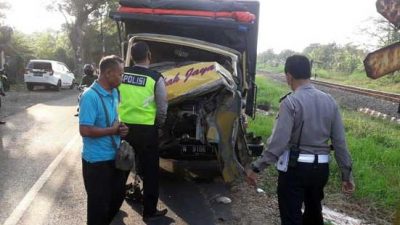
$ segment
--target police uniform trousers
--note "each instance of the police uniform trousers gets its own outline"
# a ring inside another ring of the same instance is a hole
[[[124,171],[120,170],[115,167],[115,161],[113,160],[90,163],[83,159],[82,160],[82,164],[84,183],[85,189],[87,193],[87,225],[107,225],[111,223],[114,217],[119,211],[125,196],[125,186],[128,173]]]
[[[298,162],[296,167],[289,167],[286,173],[279,171],[278,184],[278,188],[277,188],[279,208],[282,225],[323,225],[322,208],[321,201],[324,197],[323,189],[328,180],[329,174],[329,163],[316,163],[314,160],[314,163],[306,163]],[[301,210],[304,202],[304,214]]]
[[[158,134],[157,129],[155,125],[138,125],[126,124],[129,128],[129,133],[125,138],[135,150],[137,162],[136,170],[138,175],[142,178],[143,182],[143,216],[151,215],[155,212],[157,208],[157,204],[159,196],[159,161],[158,138]]]

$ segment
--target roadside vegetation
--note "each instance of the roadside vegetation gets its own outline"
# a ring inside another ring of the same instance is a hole
[[[9,81],[13,84],[23,82],[24,69],[27,63],[31,59],[46,59],[64,62],[75,75],[78,80],[81,78],[83,65],[89,63],[98,64],[98,63],[103,54],[120,54],[117,28],[114,21],[107,17],[110,10],[115,10],[118,6],[118,0],[55,0],[47,5],[42,5],[49,10],[64,14],[65,22],[60,30],[49,30],[27,34],[12,28],[5,21],[6,13],[11,7],[1,1],[0,6],[0,50],[4,50],[7,61],[9,67],[8,76]]]
[[[348,144],[353,160],[353,164],[354,176],[356,184],[356,191],[353,197],[349,198],[341,194],[340,185],[341,185],[340,172],[334,159],[331,163],[331,172],[330,179],[326,188],[326,199],[328,204],[339,208],[342,203],[349,200],[363,208],[373,211],[387,220],[392,217],[396,207],[399,203],[400,189],[400,126],[380,119],[371,118],[355,112],[342,109],[341,111],[345,127]],[[275,117],[279,107],[279,97],[290,91],[286,85],[264,77],[258,76],[256,82],[259,88],[258,100],[258,104],[269,104],[274,113],[267,116],[259,113],[255,120],[249,122],[249,129],[256,134],[261,136],[265,139],[270,136]],[[269,193],[275,193],[277,173],[274,168],[268,168],[264,177],[263,184],[263,188]],[[370,212],[366,211],[363,213],[367,214]]]

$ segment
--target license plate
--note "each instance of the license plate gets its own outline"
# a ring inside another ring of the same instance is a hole
[[[202,154],[206,153],[206,149],[205,146],[197,145],[184,145],[182,149],[182,153],[185,154]]]
[[[32,75],[37,76],[43,76],[43,74],[41,73],[35,73]]]

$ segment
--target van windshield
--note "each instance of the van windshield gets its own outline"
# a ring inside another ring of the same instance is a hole
[[[51,63],[45,62],[30,62],[27,67],[27,69],[34,69],[47,71],[51,71],[52,69]]]

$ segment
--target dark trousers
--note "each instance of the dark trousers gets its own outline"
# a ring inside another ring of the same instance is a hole
[[[159,162],[158,139],[158,135],[156,126],[146,125],[132,125],[128,124],[129,132],[126,138],[125,138],[135,150],[137,161],[137,167],[136,167],[138,175],[142,178],[143,182],[143,215],[151,215],[155,212],[157,208],[157,204],[159,196]]]
[[[329,172],[329,164],[327,163],[322,164],[310,163],[298,163],[295,168],[289,168],[287,172],[279,172],[277,193],[278,191],[278,199],[281,221],[282,225],[323,225],[321,200],[324,198],[324,194],[323,190],[328,180]],[[304,213],[303,215],[301,209],[303,202],[305,207]]]
[[[92,163],[82,160],[83,175],[84,183],[87,195],[87,225],[107,225],[111,223],[114,217],[118,212],[123,202],[125,195],[125,184],[128,176],[127,172],[115,169],[115,160]]]

